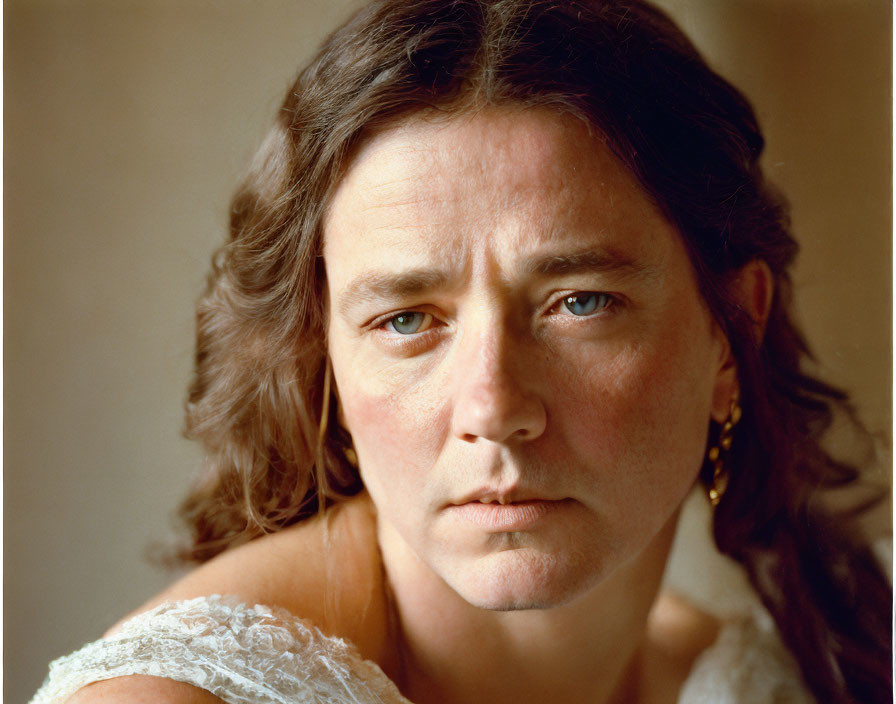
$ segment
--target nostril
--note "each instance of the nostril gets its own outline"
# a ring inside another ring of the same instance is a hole
[[[522,353],[512,345],[508,335],[483,340],[482,336],[469,338],[471,346],[461,349],[455,361],[452,418],[452,433],[464,442],[473,443],[480,439],[501,443],[529,440],[540,435],[544,428],[545,413],[538,390],[538,379],[533,379]],[[496,334],[494,327],[489,329],[491,334]]]
[[[454,435],[465,442],[474,443],[480,439],[502,443],[533,440],[544,432],[546,421],[546,412],[540,399],[536,396],[525,396],[516,392],[513,398],[502,399],[498,402],[494,399],[473,398],[463,399],[455,404],[452,422]]]

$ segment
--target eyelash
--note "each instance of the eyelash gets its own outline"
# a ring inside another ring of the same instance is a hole
[[[432,336],[440,334],[444,325],[436,315],[423,310],[407,309],[372,320],[368,328],[379,334],[385,339],[385,343],[403,353],[412,354],[423,351],[430,345]],[[402,334],[395,330],[392,324],[398,318],[404,315],[408,316],[414,314],[419,314],[431,317],[427,328],[420,332]]]
[[[608,315],[615,312],[620,303],[620,298],[606,292],[598,291],[575,291],[573,292],[564,294],[549,307],[547,311],[566,317],[584,319],[591,319],[603,315]],[[583,315],[576,315],[565,305],[570,299],[585,298],[595,296],[598,300],[605,299],[604,305],[597,304],[595,309]],[[564,313],[564,308],[568,313]]]
[[[434,323],[437,319],[430,313],[414,310],[402,311],[388,318],[379,325],[380,328],[388,330],[387,326],[391,326],[390,332],[394,333],[403,337],[410,337],[414,335],[419,335],[427,332],[432,329]],[[422,330],[416,331],[409,333],[402,333],[395,329],[395,322],[402,317],[409,317],[414,315],[420,315],[424,316],[424,320],[420,327],[427,326]]]

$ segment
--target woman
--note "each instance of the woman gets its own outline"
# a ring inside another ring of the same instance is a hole
[[[195,532],[188,558],[204,564],[95,644],[59,663],[36,701],[316,701],[513,702],[882,701],[890,698],[888,584],[845,518],[828,515],[814,490],[851,484],[858,474],[827,455],[818,440],[843,395],[799,370],[807,349],[788,318],[789,268],[795,253],[783,206],[757,168],[763,142],[747,101],[708,68],[666,16],[639,2],[379,1],[364,8],[329,40],[290,90],[253,171],[234,201],[230,241],[220,252],[200,308],[196,370],[188,407],[188,431],[205,445],[213,471],[184,506]],[[681,503],[695,480],[707,487],[718,548],[743,564],[773,623],[724,624],[658,591]]]

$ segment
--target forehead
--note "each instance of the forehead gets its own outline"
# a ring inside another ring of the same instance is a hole
[[[579,119],[545,109],[491,108],[449,117],[420,114],[369,138],[357,152],[332,199],[324,224],[324,254],[329,272],[333,265],[362,251],[368,263],[395,264],[395,259],[432,258],[435,250],[450,252],[455,259],[477,247],[489,248],[495,256],[530,255],[546,245],[617,248],[623,245],[633,253],[646,247],[653,249],[673,231],[659,210],[605,143]]]
[[[430,176],[425,186],[450,186],[453,173],[444,173],[447,164],[470,175],[477,173],[491,175],[509,189],[519,189],[539,180],[544,184],[564,177],[566,168],[575,165],[578,155],[594,141],[586,125],[574,117],[540,108],[491,107],[452,115],[428,111],[416,114],[367,138],[352,160],[344,180],[352,186],[368,179],[371,170],[415,171]]]

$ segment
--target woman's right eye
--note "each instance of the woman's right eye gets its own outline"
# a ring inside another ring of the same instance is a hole
[[[432,314],[416,311],[406,311],[396,315],[384,322],[384,327],[388,330],[396,332],[402,335],[410,335],[424,332],[432,326],[433,318]]]

